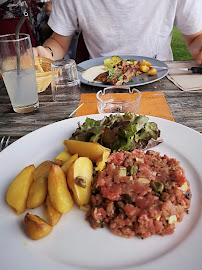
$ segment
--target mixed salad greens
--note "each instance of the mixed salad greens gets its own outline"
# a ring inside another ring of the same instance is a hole
[[[162,142],[162,140],[157,140],[160,135],[160,130],[155,122],[148,122],[149,118],[144,115],[138,115],[128,112],[123,115],[119,114],[111,114],[110,116],[106,116],[101,120],[95,120],[87,117],[86,120],[82,125],[78,122],[78,127],[70,139],[74,140],[90,142],[97,142],[106,147],[111,149],[114,152],[123,150],[130,151],[134,149],[147,149],[155,146]]]

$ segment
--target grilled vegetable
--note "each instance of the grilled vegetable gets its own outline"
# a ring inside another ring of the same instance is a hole
[[[122,58],[118,56],[113,56],[110,58],[108,58],[104,60],[104,66],[105,66],[110,69],[111,68],[118,64],[121,60],[122,62]]]

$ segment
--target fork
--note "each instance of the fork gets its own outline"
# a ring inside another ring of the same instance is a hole
[[[7,139],[6,140],[6,136],[3,136],[0,142],[0,151],[1,151],[7,147],[9,143],[10,137],[9,135]]]
[[[85,69],[77,65],[77,71],[81,73],[84,71],[85,71]]]

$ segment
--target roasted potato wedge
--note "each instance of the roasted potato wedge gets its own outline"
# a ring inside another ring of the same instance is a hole
[[[148,66],[148,67],[152,66],[152,64],[144,59],[143,59],[140,65],[144,66]]]
[[[49,172],[49,171],[51,167],[54,163],[51,161],[48,160],[43,162],[35,169],[34,174],[34,179],[37,179],[38,177],[45,176],[47,178],[48,178]]]
[[[72,190],[76,203],[81,206],[82,205],[88,204],[90,199],[91,193],[91,184],[93,177],[93,164],[91,160],[89,158],[85,157],[79,157],[70,167],[68,171],[67,178],[67,182],[70,189]]]
[[[78,154],[75,154],[71,156],[61,167],[64,171],[66,174],[67,174],[70,167],[73,162],[78,158]]]
[[[72,140],[66,140],[63,142],[68,149],[68,151],[72,154],[76,154],[76,153],[81,157],[86,157],[90,158],[91,161],[95,163],[100,159],[105,151],[109,151],[110,152],[111,150],[105,147],[104,147],[98,143],[92,142],[88,142]]]
[[[52,205],[50,201],[49,196],[47,196],[46,202],[47,210],[47,214],[49,223],[51,226],[55,226],[59,221],[62,215],[62,214],[55,209]]]
[[[49,234],[52,230],[52,226],[47,223],[42,219],[36,215],[34,215],[27,213],[25,216],[24,221],[25,229],[27,234],[31,239],[36,240],[43,238]]]
[[[45,177],[43,176],[41,176],[39,177],[33,181],[31,186],[29,192],[27,200],[27,208],[28,208],[32,209],[37,207],[43,204],[47,196],[48,186],[48,182],[47,184],[48,179]]]
[[[57,165],[61,166],[72,156],[68,151],[64,151],[60,153],[55,159],[56,160],[54,160]]]
[[[138,76],[142,74],[142,72],[138,70],[139,71],[137,71],[135,76]]]
[[[140,65],[139,70],[145,73],[149,71],[149,66],[144,65]]]
[[[15,178],[10,185],[7,192],[6,199],[8,204],[15,209],[18,215],[22,214],[26,209],[26,203],[30,187],[33,181],[34,177],[34,173],[35,167],[34,165],[30,165],[22,170]]]
[[[96,164],[98,165],[95,167],[96,172],[97,171],[102,171],[104,168],[106,164],[106,162],[110,154],[110,152],[106,151],[105,151],[102,156],[100,160],[98,160]]]
[[[151,68],[147,73],[149,76],[153,76],[157,74],[157,70],[155,68]]]
[[[51,166],[54,164],[52,161],[46,161],[42,163],[35,169],[34,174],[34,180],[31,185],[28,196],[27,201],[27,208],[35,208],[39,206],[44,203],[45,199],[46,200],[48,188],[48,177]]]
[[[51,167],[48,178],[48,192],[50,200],[54,208],[61,213],[68,213],[73,205],[73,201],[70,193],[67,186],[66,177],[65,173],[62,168],[58,165],[54,163]]]

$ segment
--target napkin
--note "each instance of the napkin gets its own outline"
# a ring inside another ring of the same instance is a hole
[[[169,72],[167,76],[167,78],[171,81],[178,87],[182,90],[185,91],[202,91],[202,74],[194,74],[190,71],[183,71],[173,70],[169,70]],[[171,62],[173,63],[169,62],[167,63],[168,67],[185,68],[198,67],[200,66],[196,64],[195,61],[190,61],[188,62]]]

